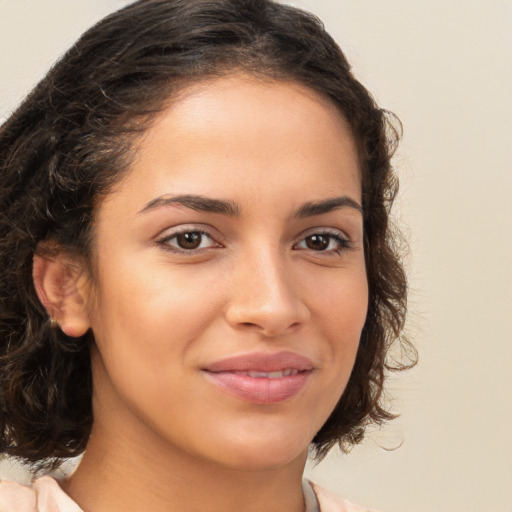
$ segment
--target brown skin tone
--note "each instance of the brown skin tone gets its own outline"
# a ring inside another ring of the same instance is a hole
[[[92,328],[97,345],[92,349],[94,426],[83,462],[63,487],[86,512],[168,512],[303,511],[301,480],[309,443],[334,408],[350,376],[366,314],[368,297],[363,247],[360,176],[354,143],[347,125],[334,106],[309,89],[293,83],[262,81],[239,74],[190,87],[187,94],[161,114],[138,144],[132,169],[100,206],[94,230],[94,271],[76,270],[83,263],[62,255],[54,260],[34,259],[34,277],[40,298],[64,331],[77,337]],[[307,358],[314,364],[303,390],[278,404],[254,404],[229,395],[205,378],[204,368],[211,363],[237,354],[292,352]],[[167,199],[177,195],[222,200],[230,206],[214,213],[195,203],[172,203]],[[195,233],[196,246],[184,246],[183,232]],[[323,202],[323,211],[310,209],[311,204]],[[325,207],[325,200],[340,198]]]

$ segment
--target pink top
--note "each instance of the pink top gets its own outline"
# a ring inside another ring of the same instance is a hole
[[[77,504],[67,495],[63,491],[55,480],[47,475],[36,480],[31,487],[24,486],[14,482],[4,481],[0,482],[0,512],[83,512]]]
[[[24,486],[14,482],[4,481],[0,482],[0,512],[83,512],[81,508],[63,491],[55,480],[47,475],[36,480],[31,487]],[[304,490],[306,505],[306,512],[372,512],[371,510],[351,503],[345,500],[336,497],[324,489],[314,484],[305,481]]]

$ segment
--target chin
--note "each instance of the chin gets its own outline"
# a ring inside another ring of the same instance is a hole
[[[234,469],[250,471],[277,468],[300,462],[301,467],[305,464],[311,439],[296,432],[290,436],[290,432],[278,433],[261,432],[250,435],[246,432],[239,436],[230,437],[225,443],[219,442],[215,443],[215,453],[212,458],[226,467],[230,467]]]
[[[256,471],[277,469],[288,466],[292,464],[299,464],[302,468],[307,460],[308,449],[304,450],[298,453],[291,453],[285,450],[280,449],[266,448],[266,450],[259,449],[247,449],[247,447],[243,450],[233,452],[228,456],[224,455],[224,466],[239,471]]]

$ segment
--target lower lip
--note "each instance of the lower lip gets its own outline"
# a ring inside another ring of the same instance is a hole
[[[276,404],[288,400],[300,393],[306,385],[312,372],[308,371],[299,372],[297,375],[293,375],[277,378],[256,378],[245,375],[227,371],[225,372],[210,372],[206,371],[205,373],[210,380],[225,392],[237,398],[250,403],[257,404]]]

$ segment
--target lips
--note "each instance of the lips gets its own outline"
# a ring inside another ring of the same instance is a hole
[[[280,352],[273,354],[255,353],[232,357],[208,364],[203,370],[206,377],[222,391],[243,401],[255,404],[276,404],[288,400],[300,393],[306,385],[314,369],[313,363],[308,359],[292,352]]]

